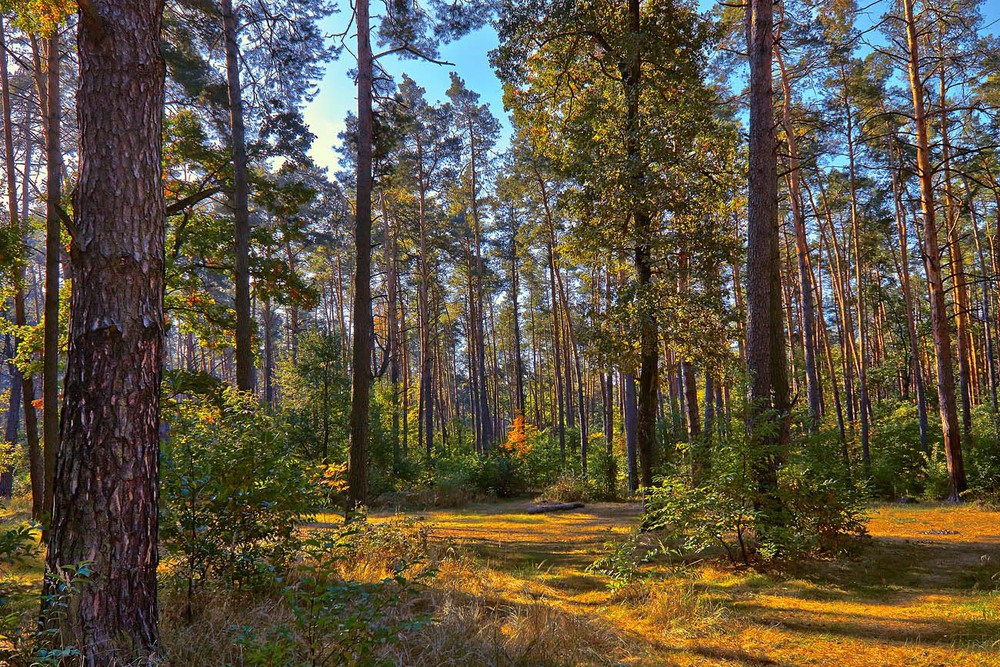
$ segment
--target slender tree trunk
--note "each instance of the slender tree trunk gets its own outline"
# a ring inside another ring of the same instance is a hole
[[[234,272],[236,327],[236,373],[237,387],[242,391],[254,391],[256,384],[252,343],[252,323],[250,301],[249,247],[250,239],[249,204],[249,181],[246,149],[242,90],[240,80],[239,55],[236,20],[231,0],[220,0],[223,22],[227,85],[230,110],[231,152],[233,167],[233,190],[235,257]]]
[[[45,140],[47,173],[46,180],[46,266],[44,314],[43,377],[43,434],[45,470],[44,497],[45,514],[51,512],[56,459],[59,448],[59,291],[61,255],[62,250],[60,221],[62,156],[60,138],[60,123],[61,101],[59,82],[60,60],[58,30],[45,40],[46,54],[45,90],[39,90],[39,95],[46,97]]]
[[[159,51],[163,2],[92,0],[82,9],[78,26],[79,86],[76,97],[80,134],[80,166],[74,205],[76,233],[71,251],[73,285],[68,358],[62,417],[62,443],[56,467],[52,524],[46,559],[48,586],[69,567],[88,561],[92,575],[82,582],[63,611],[49,621],[59,627],[61,641],[82,651],[82,664],[98,666],[151,661],[157,645],[157,588],[159,404],[164,334],[164,211],[161,152],[165,67]]]
[[[906,221],[906,212],[897,175],[894,169],[893,180],[893,188],[898,240],[900,248],[900,273],[904,302],[904,309],[914,382],[914,390],[916,395],[921,446],[925,453],[930,453],[929,428],[926,401],[926,391],[924,385],[916,323],[916,319],[910,275],[909,258],[909,237]]]
[[[628,176],[632,188],[631,203],[632,237],[634,241],[634,263],[639,296],[639,347],[640,367],[637,418],[637,442],[641,486],[652,486],[652,476],[655,465],[658,386],[658,331],[655,311],[650,303],[649,293],[652,287],[652,252],[653,220],[644,198],[646,168],[641,149],[642,129],[640,111],[640,96],[642,84],[642,63],[639,42],[641,38],[641,0],[628,0],[628,31],[637,42],[627,62],[622,64],[622,79],[626,104],[625,148]]]
[[[943,62],[939,67],[939,78],[941,156],[944,173],[944,221],[947,231],[947,245],[954,291],[953,307],[955,318],[956,347],[959,373],[959,386],[962,411],[962,434],[967,440],[971,438],[972,422],[973,384],[972,351],[969,317],[970,307],[964,256],[960,241],[958,204],[953,197],[949,132],[946,97],[947,92]]]
[[[44,501],[44,465],[38,437],[37,420],[34,403],[35,395],[33,378],[30,373],[21,375],[21,398],[24,416],[25,434],[29,457],[29,468],[32,502],[32,520],[42,521],[46,508]],[[10,224],[18,239],[22,239],[21,220],[18,209],[14,151],[10,88],[4,25],[0,16],[0,100],[3,106],[4,152],[6,171],[8,213]],[[27,325],[24,289],[25,270],[23,260],[14,270],[14,296],[15,324],[21,328]],[[23,204],[26,212],[29,195],[30,161],[32,150],[30,125],[25,123],[26,163],[22,185]],[[16,351],[20,341],[16,336],[13,344]]]
[[[355,218],[355,268],[353,314],[352,387],[349,427],[348,512],[366,503],[368,486],[369,407],[371,383],[371,370],[370,366],[372,326],[371,303],[371,252],[373,175],[372,167],[373,117],[372,96],[373,74],[373,55],[370,40],[369,0],[357,0],[355,18],[357,23],[358,55],[358,129],[356,177],[357,188]]]
[[[801,176],[795,131],[791,116],[791,86],[779,47],[775,46],[773,51],[779,67],[783,94],[782,123],[788,148],[788,169],[785,177],[788,187],[793,222],[799,284],[799,296],[802,315],[803,344],[807,394],[810,418],[810,426],[813,431],[818,429],[822,414],[822,389],[816,361],[815,321],[811,275],[809,268],[809,251],[800,181]]]
[[[995,414],[998,410],[998,380],[994,345],[992,321],[990,306],[991,297],[986,285],[992,284],[996,278],[995,274],[987,265],[980,238],[978,215],[974,199],[967,182],[965,186],[967,194],[969,211],[972,222],[976,250],[983,275],[988,276],[987,282],[983,284],[982,289],[981,309],[984,322],[985,356],[988,374],[988,385],[990,393],[991,407]]]
[[[9,399],[4,431],[4,441],[12,447],[16,446],[20,422],[21,400],[21,393],[22,389],[20,373],[12,361],[17,351],[12,346],[10,334],[4,336],[4,355],[9,371]],[[10,499],[13,494],[14,470],[12,465],[0,471],[0,498]]]
[[[913,8],[913,0],[902,0],[908,51],[908,74],[913,103],[917,145],[917,166],[921,192],[921,207],[924,220],[924,250],[926,273],[930,298],[933,336],[938,375],[938,394],[947,466],[951,488],[949,499],[957,502],[967,486],[961,447],[961,440],[955,396],[954,375],[951,353],[951,341],[943,282],[934,197],[933,181],[924,96],[924,87],[920,66],[918,37]]]
[[[629,489],[634,494],[639,488],[639,480],[637,446],[637,412],[635,378],[633,374],[625,374],[624,385],[624,421],[626,441],[626,452],[628,471]]]
[[[515,382],[514,390],[515,406],[515,416],[525,416],[525,402],[524,371],[521,346],[521,332],[519,306],[519,288],[518,237],[519,227],[516,215],[512,218],[511,241],[511,293],[513,328],[513,359]]]

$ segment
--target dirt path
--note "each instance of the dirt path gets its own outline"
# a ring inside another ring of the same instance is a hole
[[[640,513],[637,505],[593,504],[579,510],[541,515],[525,515],[526,502],[512,501],[452,511],[427,511],[416,515],[432,524],[434,535],[473,555],[480,566],[496,573],[487,584],[479,583],[479,595],[486,587],[509,604],[548,605],[552,610],[579,616],[598,632],[613,637],[614,655],[592,660],[593,664],[642,665],[780,665],[945,667],[952,665],[1000,667],[1000,514],[974,508],[932,505],[877,507],[869,525],[872,541],[857,558],[817,562],[778,573],[741,572],[706,563],[643,586],[610,593],[605,578],[586,570],[610,540],[621,540],[631,529]]]

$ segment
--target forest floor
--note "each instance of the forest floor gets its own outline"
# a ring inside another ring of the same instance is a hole
[[[430,525],[431,534],[465,557],[444,564],[432,586],[466,594],[490,611],[479,613],[482,632],[490,632],[496,655],[491,664],[528,665],[584,664],[647,665],[1000,666],[1000,514],[975,507],[934,504],[873,506],[868,528],[871,538],[856,557],[811,562],[764,571],[735,571],[722,563],[703,562],[671,571],[667,576],[612,592],[605,577],[586,569],[614,541],[621,541],[634,528],[640,511],[637,505],[591,503],[579,511],[526,515],[528,501],[509,501],[453,510],[412,513]]]
[[[623,542],[637,526],[640,510],[637,505],[593,503],[577,511],[528,515],[529,500],[480,504],[461,509],[372,515],[372,521],[401,521],[427,536],[438,563],[436,575],[422,582],[407,609],[436,618],[388,648],[390,664],[413,666],[553,667],[573,665],[646,666],[759,666],[1000,667],[1000,514],[977,507],[934,504],[873,506],[868,529],[871,536],[856,556],[760,569],[735,569],[718,560],[658,569],[654,576],[612,592],[608,578],[587,568],[613,544]],[[166,653],[178,653],[168,665],[242,664],[215,659],[202,647],[183,658],[177,647],[190,641],[175,619],[164,623]],[[235,619],[258,615],[272,623],[283,622],[273,601],[263,600],[254,611],[236,597],[216,614],[218,628],[229,628]],[[42,565],[35,561],[19,571],[26,585],[38,582]],[[311,530],[342,525],[339,516],[320,515]],[[3,523],[24,514],[0,511]],[[168,598],[164,609],[165,619],[175,617]],[[229,637],[221,629],[213,642]]]

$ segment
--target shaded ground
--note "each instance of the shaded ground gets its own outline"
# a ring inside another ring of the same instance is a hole
[[[609,540],[621,540],[632,528],[640,511],[636,505],[593,504],[576,511],[538,515],[523,514],[528,502],[512,501],[453,511],[429,511],[414,515],[433,525],[433,535],[472,555],[473,563],[442,577],[451,589],[466,587],[470,595],[488,598],[489,604],[516,610],[519,606],[571,615],[600,635],[612,655],[593,656],[592,664],[665,665],[745,665],[1000,666],[1000,513],[947,505],[881,506],[874,509],[869,526],[872,541],[856,558],[816,562],[776,573],[736,572],[706,563],[652,583],[609,593],[605,577],[585,571]],[[469,576],[478,569],[493,573],[479,578]],[[533,664],[511,656],[507,664]],[[567,637],[567,641],[587,641],[584,637]]]

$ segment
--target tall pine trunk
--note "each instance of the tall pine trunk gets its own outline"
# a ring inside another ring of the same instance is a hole
[[[373,116],[372,96],[373,74],[373,55],[370,40],[369,0],[357,0],[355,17],[357,22],[358,56],[358,100],[355,233],[355,263],[353,317],[352,386],[349,427],[348,511],[352,511],[365,504],[367,498],[368,480],[369,404],[372,377],[370,367],[372,327],[371,300],[371,252],[373,175],[372,170]]]
[[[236,21],[231,0],[220,0],[223,20],[227,86],[230,111],[230,147],[233,166],[233,179],[234,239],[235,243],[234,274],[236,325],[236,384],[241,391],[253,391],[255,387],[255,375],[252,344],[252,323],[250,298],[249,246],[250,242],[249,203],[249,181],[246,148],[242,91],[240,77]]]
[[[46,559],[48,587],[70,567],[87,561],[92,574],[82,582],[63,612],[47,620],[59,628],[61,641],[82,651],[84,665],[106,665],[149,661],[157,644],[158,485],[159,415],[164,328],[164,210],[161,151],[165,67],[160,52],[161,0],[93,0],[82,7],[78,26],[79,86],[76,98],[80,132],[78,185],[75,194],[75,231],[70,256],[74,280],[62,423],[62,441],[55,473],[53,517]]]
[[[914,122],[916,131],[917,167],[920,184],[924,234],[925,264],[931,308],[932,329],[938,376],[938,394],[945,453],[950,483],[950,500],[958,501],[967,487],[955,395],[955,382],[951,351],[951,340],[942,274],[935,206],[933,180],[924,95],[924,87],[920,64],[918,34],[914,16],[913,0],[902,0],[908,51],[908,74],[914,110]]]
[[[748,427],[754,448],[753,472],[757,482],[758,497],[755,503],[761,518],[761,532],[782,522],[782,504],[777,494],[778,468],[788,441],[788,376],[782,309],[777,194],[777,161],[774,131],[772,73],[773,31],[773,6],[771,0],[751,0],[747,6],[747,38],[750,68],[750,109],[748,182],[749,192],[747,238],[747,339],[746,350],[751,404]]]

